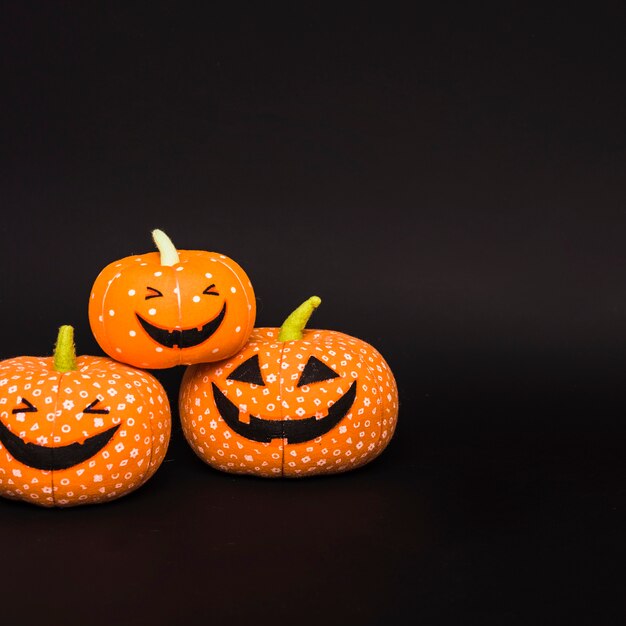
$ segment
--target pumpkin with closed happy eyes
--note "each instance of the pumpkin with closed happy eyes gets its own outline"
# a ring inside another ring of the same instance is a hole
[[[372,346],[361,340],[336,331],[305,329],[305,324],[321,300],[313,296],[290,315],[281,328],[255,328],[247,345],[234,357],[218,363],[191,365],[185,372],[179,398],[180,417],[185,437],[199,457],[214,468],[233,473],[293,477],[342,472],[361,466],[377,457],[388,444],[394,432],[398,411],[397,387],[392,372],[383,358]]]
[[[238,352],[244,345],[254,325],[256,310],[254,291],[247,275],[237,263],[224,255],[200,250],[177,250],[165,233],[157,229],[152,233],[158,251],[124,258],[110,264],[102,270],[93,285],[89,302],[89,319],[94,336],[103,350],[114,359],[139,367],[151,369],[169,368],[177,365],[220,360]]]
[[[170,408],[165,391],[153,376],[104,357],[75,356],[72,326],[64,326],[60,329],[54,357],[16,357],[0,362],[0,495],[10,499],[22,500],[47,507],[58,506],[63,507],[107,501],[127,494],[144,484],[155,472],[165,457],[170,435]]]

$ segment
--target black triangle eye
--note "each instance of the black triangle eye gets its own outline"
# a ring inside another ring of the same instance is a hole
[[[339,377],[339,375],[329,367],[312,355],[307,362],[297,385],[299,387],[313,383],[325,381]]]
[[[260,369],[258,354],[245,361],[234,370],[226,379],[264,386],[265,386]]]

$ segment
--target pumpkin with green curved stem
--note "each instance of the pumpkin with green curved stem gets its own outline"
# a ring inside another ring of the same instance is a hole
[[[144,484],[154,473],[164,459],[170,436],[170,409],[166,393],[156,379],[149,374],[104,357],[75,356],[72,326],[61,326],[53,357],[16,357],[0,362],[0,495],[44,506],[70,506],[108,501],[129,493]]]
[[[281,328],[255,328],[247,345],[237,355],[218,363],[193,365],[186,370],[181,387],[179,406],[182,426],[186,438],[198,456],[211,466],[227,472],[292,477],[342,472],[364,465],[379,455],[389,442],[395,429],[398,411],[397,387],[392,372],[383,358],[372,346],[361,340],[336,331],[305,329],[305,324],[321,300],[314,296],[297,308],[287,319]]]

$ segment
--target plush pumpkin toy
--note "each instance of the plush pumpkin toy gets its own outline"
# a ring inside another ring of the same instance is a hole
[[[114,359],[139,367],[152,369],[167,368],[177,365],[220,360],[231,356],[242,348],[254,326],[256,307],[254,292],[248,276],[238,264],[224,255],[200,250],[177,250],[165,233],[157,229],[152,232],[158,251],[124,258],[110,264],[101,271],[92,288],[89,304],[89,319],[94,336],[103,350]]]
[[[151,375],[106,358],[83,356],[75,358],[72,326],[61,326],[53,358],[17,357],[0,362],[0,495],[48,507],[57,506],[63,507],[107,501],[124,495],[141,486],[154,474],[165,456],[170,436],[170,408],[165,390]]]
[[[198,456],[211,466],[227,472],[291,477],[342,472],[364,465],[379,455],[389,442],[395,429],[398,411],[397,387],[391,371],[382,356],[370,345],[363,341],[339,332],[324,330],[303,330],[320,299],[313,296],[290,315],[281,328],[258,328],[254,330],[247,345],[235,356],[219,363],[194,365],[186,370],[182,383],[179,404],[182,427],[186,438]]]

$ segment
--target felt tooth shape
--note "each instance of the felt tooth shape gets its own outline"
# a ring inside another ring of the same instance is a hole
[[[89,319],[93,334],[103,350],[114,359],[139,367],[153,369],[169,368],[177,365],[220,360],[236,354],[246,342],[254,326],[256,307],[254,292],[248,276],[236,262],[221,254],[198,250],[177,250],[167,235],[159,229],[152,232],[158,251],[124,258],[106,266],[94,282],[89,301]]]
[[[328,330],[304,330],[308,319],[321,300],[314,296],[306,301],[289,316],[281,328],[255,328],[248,343],[236,356],[218,363],[192,365],[185,371],[179,397],[180,416],[185,437],[198,456],[214,468],[228,472],[272,476],[294,477],[343,472],[364,465],[379,455],[389,442],[394,432],[398,413],[397,386],[391,370],[383,358],[372,346],[361,340],[342,333]]]
[[[129,493],[144,484],[154,473],[164,459],[170,436],[170,408],[165,391],[152,375],[104,357],[82,356],[76,358],[72,326],[61,326],[53,357],[15,357],[0,362],[0,495],[10,499],[21,500],[47,507],[64,507],[108,501]]]

